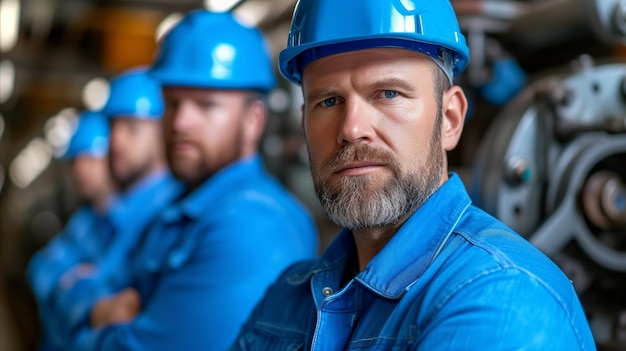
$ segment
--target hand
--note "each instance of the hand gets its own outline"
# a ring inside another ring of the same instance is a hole
[[[141,310],[141,300],[137,291],[132,288],[128,288],[112,296],[98,301],[91,311],[90,323],[93,328],[98,328],[107,326],[113,324],[127,323],[131,321],[138,315]]]
[[[93,264],[81,263],[74,266],[68,270],[61,276],[60,280],[60,284],[63,290],[68,291],[78,280],[94,275],[96,269]]]

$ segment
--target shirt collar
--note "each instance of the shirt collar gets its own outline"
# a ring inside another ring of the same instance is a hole
[[[146,211],[141,210],[146,206],[146,201],[152,200],[155,191],[165,191],[170,188],[175,189],[183,188],[181,184],[175,185],[177,182],[165,168],[152,173],[144,178],[126,192],[117,196],[112,206],[108,216],[114,226],[119,227],[127,225],[129,217],[134,217]]]
[[[465,211],[470,206],[471,201],[459,176],[452,172],[450,177],[399,229],[386,245],[355,278],[359,282],[376,293],[391,298],[398,298],[419,278],[434,259],[442,246]],[[340,275],[354,247],[354,241],[351,231],[344,228],[320,258],[319,262],[311,271],[309,275],[322,270],[338,270]]]
[[[264,172],[263,164],[260,156],[258,154],[253,156],[239,160],[222,169],[207,179],[197,188],[190,193],[180,202],[179,207],[180,211],[186,216],[191,219],[195,219],[202,215],[209,205],[215,203],[215,199],[229,192],[240,183],[249,178],[255,178]]]

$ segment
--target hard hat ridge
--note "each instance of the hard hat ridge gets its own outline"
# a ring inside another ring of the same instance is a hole
[[[276,84],[269,48],[262,34],[258,29],[244,25],[235,18],[231,12],[212,12],[205,10],[197,10],[190,13],[168,32],[162,40],[154,63],[149,72],[165,86],[174,86],[216,89],[233,89],[270,91]]]
[[[116,118],[121,116],[126,117],[160,120],[164,110],[160,83],[148,74],[147,67],[138,67],[127,71],[114,78],[110,84],[110,93],[107,102],[100,112],[111,118]]]
[[[465,68],[469,60],[469,51],[464,36],[460,31],[454,10],[448,0],[299,0],[295,8],[286,49],[281,52],[279,58],[279,68],[282,75],[296,84],[301,84],[301,75],[307,65],[314,60],[327,56],[344,52],[375,48],[399,48],[417,51],[429,56],[441,67],[451,80]]]
[[[109,126],[106,117],[101,113],[86,110],[79,115],[77,125],[68,144],[67,148],[61,158],[67,160],[71,160],[81,156],[88,156],[96,158],[105,158],[108,152],[109,140]]]

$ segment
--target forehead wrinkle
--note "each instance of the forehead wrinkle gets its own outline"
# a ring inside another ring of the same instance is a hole
[[[364,85],[369,90],[382,90],[386,89],[408,91],[414,91],[415,87],[410,84],[410,82],[405,79],[398,77],[386,77]],[[319,101],[331,97],[339,95],[339,88],[335,87],[323,87],[325,88],[314,89],[306,95],[306,101]],[[359,85],[355,81],[354,85]]]
[[[404,75],[406,69],[409,69],[428,79],[428,70],[422,68],[423,64],[418,67],[413,66],[406,66],[406,62],[419,63],[424,61],[415,60],[415,56],[405,57],[406,55],[393,56],[396,61],[391,62],[387,59],[381,58],[363,62],[359,61],[360,57],[354,58],[345,55],[339,60],[333,59],[333,66],[324,66],[331,58],[324,58],[312,63],[310,67],[323,67],[323,76],[330,76],[341,74],[324,86],[320,86],[324,80],[318,79],[313,80],[319,85],[304,93],[305,102],[320,101],[330,97],[339,96],[343,91],[343,85],[348,84],[352,89],[368,91],[379,90],[399,90],[405,92],[414,92],[421,89],[413,82],[416,78],[415,74]],[[319,78],[319,71],[316,75],[312,71],[308,74],[313,74]],[[430,58],[424,58],[430,63]]]
[[[310,101],[317,101],[338,95],[339,89],[336,87],[326,87],[322,88],[317,88],[310,91],[312,92],[307,93],[305,101],[309,102]]]
[[[414,91],[415,89],[413,85],[405,79],[398,77],[385,77],[375,81],[366,85],[369,90],[384,90],[388,89],[391,90]]]

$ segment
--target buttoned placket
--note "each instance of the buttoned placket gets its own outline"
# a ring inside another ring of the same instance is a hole
[[[353,280],[342,289],[336,292],[329,284],[334,279],[324,279],[337,273],[336,272],[323,272],[313,276],[311,282],[312,288],[318,290],[314,294],[320,302],[317,309],[317,319],[315,331],[313,337],[311,350],[316,351],[345,349],[352,334],[361,304],[360,297],[360,292],[361,286]]]

